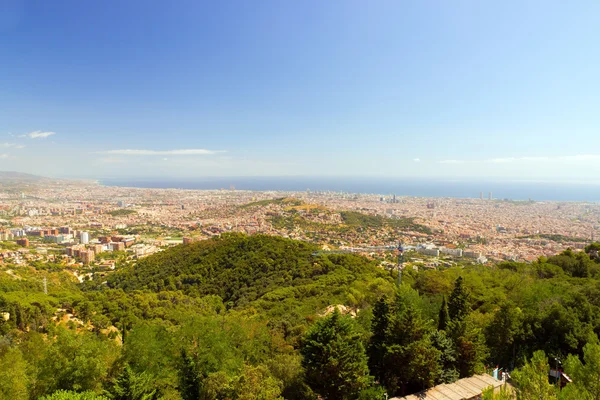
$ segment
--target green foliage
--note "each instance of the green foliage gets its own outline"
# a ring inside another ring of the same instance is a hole
[[[145,371],[140,373],[133,371],[127,363],[121,372],[113,381],[113,383],[109,390],[111,400],[153,400],[157,398],[157,389],[153,387],[152,376]]]
[[[276,205],[297,206],[301,205],[302,203],[300,200],[292,198],[283,197],[275,199],[267,200],[262,200],[249,203],[245,204],[240,207],[241,209],[256,207],[264,207],[272,204]]]
[[[173,248],[142,260],[134,267],[126,267],[107,278],[109,287],[120,288],[129,293],[136,290],[148,290],[159,292],[180,290],[188,296],[196,297],[216,294],[223,299],[224,303],[237,308],[255,307],[278,319],[284,314],[289,314],[289,309],[302,310],[303,315],[312,314],[336,301],[340,303],[362,308],[382,294],[393,290],[392,280],[388,273],[378,268],[376,263],[351,254],[312,256],[317,247],[301,242],[263,235],[246,236],[237,234],[229,234],[222,237]],[[295,321],[288,321],[293,326],[300,322],[294,317]]]
[[[177,369],[175,360],[177,355],[173,335],[165,326],[144,323],[136,326],[127,334],[124,347],[124,358],[133,375],[148,375],[151,377],[152,385],[145,387],[150,391],[156,389],[160,396],[176,391],[177,375]]]
[[[459,373],[457,369],[458,362],[456,349],[453,341],[443,330],[440,330],[432,332],[431,337],[432,344],[440,353],[439,363],[440,367],[440,372],[436,383],[452,383],[459,379]]]
[[[512,373],[512,378],[517,388],[517,400],[549,400],[557,398],[557,394],[556,387],[550,384],[548,378],[549,367],[546,355],[543,351],[535,351],[531,360],[526,362],[523,366]]]
[[[303,359],[302,364],[306,372],[306,381],[313,390],[327,400],[348,399],[355,399],[360,392],[368,386],[369,381],[366,357],[362,343],[351,318],[341,315],[337,309],[331,315],[318,321],[306,335],[302,343],[301,352]]]
[[[558,255],[548,258],[548,263],[556,265],[560,267],[568,274],[575,277],[588,277],[592,268],[595,266],[593,262],[588,255],[582,252],[575,254],[569,249]]]
[[[483,391],[482,400],[513,400],[516,398],[514,392],[507,386],[505,385],[500,387],[499,391],[495,391],[493,387],[491,387]]]
[[[469,313],[470,309],[470,299],[468,291],[464,288],[463,284],[463,280],[462,276],[459,276],[455,283],[454,289],[451,294],[449,298],[448,305],[448,310],[449,316],[452,321],[460,321],[464,319]]]
[[[390,326],[390,321],[391,317],[390,310],[390,305],[386,296],[382,296],[375,304],[373,308],[373,314],[371,324],[371,335],[367,349],[368,361],[369,369],[371,373],[376,379],[381,380],[385,366],[384,361],[387,339],[388,330]]]
[[[11,274],[0,273],[0,311],[11,314],[7,322],[0,318],[0,398],[36,399],[42,396],[94,396],[97,392],[114,399],[227,399],[252,398],[302,400],[324,396],[343,396],[334,389],[346,387],[347,398],[376,399],[388,394],[406,394],[483,371],[484,366],[520,367],[538,350],[565,360],[565,369],[576,379],[559,396],[585,400],[597,367],[597,351],[592,346],[600,332],[600,265],[584,254],[568,251],[530,263],[505,262],[495,266],[461,266],[436,270],[406,271],[403,287],[395,288],[393,274],[378,267],[378,262],[352,254],[315,254],[315,245],[264,235],[246,236],[234,234],[174,248],[141,260],[138,264],[80,284],[60,265],[11,266]],[[319,316],[328,306],[344,304],[355,318],[339,315],[336,324]],[[331,354],[317,359],[324,368],[308,367],[306,355]],[[68,313],[84,321],[76,327],[75,321],[57,323]],[[530,383],[531,367],[522,367],[521,382]],[[42,277],[48,278],[49,295],[43,295]],[[377,222],[360,220],[354,229]],[[331,378],[327,386],[321,378],[324,370]]]
[[[430,324],[423,320],[419,306],[419,297],[415,292],[409,289],[401,289],[398,293],[394,305],[389,304],[386,298],[382,298],[375,304],[371,326],[371,334],[368,347],[369,364],[371,373],[375,376],[375,379],[384,385],[390,393],[401,395],[429,387],[439,380],[441,373],[441,366],[440,361],[441,351],[436,348],[432,340],[432,328]]]
[[[310,264],[310,254],[317,249],[305,243],[262,235],[248,236],[232,234],[218,238],[175,247],[142,260],[135,267],[127,267],[111,275],[108,282],[110,287],[118,287],[126,290],[147,289],[158,292],[164,290],[182,290],[188,294],[205,295],[219,295],[225,302],[232,301],[239,303],[255,300],[268,291],[280,286],[289,286],[294,280],[309,279],[326,271],[315,268]]]
[[[600,243],[598,242],[593,242],[586,246],[584,251],[589,254],[589,253],[593,251],[598,252],[600,251]]]
[[[240,400],[284,400],[281,396],[281,382],[271,376],[270,372],[266,367],[262,366],[253,367],[245,364],[242,373],[234,380],[233,387],[233,398]]]
[[[387,400],[388,398],[386,390],[381,386],[372,386],[362,390],[359,394],[357,400]]]
[[[379,229],[385,227],[402,230],[410,230],[430,234],[432,233],[428,227],[414,223],[414,218],[388,218],[378,215],[369,215],[354,211],[344,211],[340,213],[344,224],[356,228],[372,228]]]
[[[100,391],[108,376],[109,369],[118,356],[118,349],[115,343],[105,338],[84,332],[78,333],[59,327],[55,331],[51,340],[42,353],[36,380],[34,393],[38,395],[52,393],[57,390]]]
[[[3,241],[4,242],[0,242],[0,248],[3,249],[13,251],[17,250],[22,247],[20,246],[15,242]]]
[[[409,305],[393,318],[388,331],[384,363],[383,384],[393,393],[398,393],[402,395],[429,387],[434,385],[440,373],[439,359],[441,354],[433,345],[430,338],[430,328],[422,319],[418,310],[414,306]]]
[[[61,390],[54,392],[53,394],[41,397],[37,400],[111,400],[104,396],[97,394],[93,392],[80,392]]]
[[[576,242],[580,243],[588,241],[586,240],[588,239],[577,237],[572,237],[559,234],[539,234],[535,235],[525,236],[525,238],[545,239],[554,241],[559,243],[570,242]]]
[[[449,326],[450,336],[454,343],[458,362],[457,367],[460,379],[484,372],[484,363],[488,355],[487,348],[485,345],[485,339],[481,330],[473,321],[470,317],[463,320],[453,320]]]
[[[448,307],[445,296],[444,296],[442,300],[442,304],[439,312],[438,321],[438,330],[446,330],[447,327],[450,321],[450,316]]]
[[[114,210],[107,213],[108,214],[114,217],[118,217],[130,215],[134,214],[138,214],[137,213],[135,210],[129,209],[117,209],[119,210]]]
[[[565,373],[573,379],[573,382],[567,385],[560,394],[560,399],[600,400],[600,345],[597,343],[587,343],[584,348],[583,363],[576,355],[569,355],[564,364],[565,368]]]
[[[290,400],[312,399],[315,397],[312,391],[304,381],[304,371],[301,364],[302,360],[302,356],[294,352],[276,354],[265,362],[272,376],[281,382],[282,388],[282,395],[285,399]]]
[[[493,355],[492,362],[503,367],[514,366],[514,358],[517,352],[516,345],[517,341],[522,338],[523,320],[523,313],[513,302],[505,302],[496,313],[493,319],[486,329],[486,337],[487,343]]]
[[[30,380],[27,374],[27,365],[19,349],[0,345],[0,399],[25,400],[29,398],[28,393],[28,385]]]

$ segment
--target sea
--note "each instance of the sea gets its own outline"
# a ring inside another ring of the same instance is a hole
[[[572,183],[567,182],[555,183],[544,181],[494,180],[426,179],[370,178],[361,177],[355,178],[346,177],[334,178],[292,176],[294,177],[223,177],[188,179],[99,179],[99,183],[106,186],[145,188],[164,188],[206,190],[227,189],[262,191],[287,191],[296,192],[301,191],[376,194],[383,196],[408,196],[415,197],[478,198],[482,195],[486,200],[490,195],[495,199],[522,201],[529,201],[600,202],[600,184],[580,182]]]

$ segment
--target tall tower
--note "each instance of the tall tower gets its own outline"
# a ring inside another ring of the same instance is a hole
[[[483,200],[483,192],[480,192],[480,200]]]
[[[491,200],[492,200],[492,192],[489,192],[489,196],[488,199]]]

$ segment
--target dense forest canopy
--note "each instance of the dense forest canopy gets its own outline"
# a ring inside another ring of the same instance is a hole
[[[598,387],[593,380],[600,376],[600,265],[585,252],[569,251],[531,263],[504,262],[494,266],[474,266],[404,271],[402,287],[396,287],[396,272],[382,269],[377,261],[353,254],[326,254],[310,243],[263,235],[227,234],[213,239],[177,246],[109,274],[79,283],[69,272],[56,268],[21,266],[0,272],[0,399],[317,399],[383,399],[387,395],[402,395],[497,367],[514,371],[514,381],[522,398],[542,390],[544,398],[597,398]],[[560,361],[566,372],[577,378],[560,393],[553,386],[532,388],[532,384],[539,375],[548,382],[547,369]],[[48,295],[43,293],[42,278],[47,277]],[[600,244],[587,247],[591,255],[600,248]]]

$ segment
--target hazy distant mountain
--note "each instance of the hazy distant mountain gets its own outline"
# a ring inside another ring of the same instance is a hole
[[[0,171],[0,183],[6,183],[11,182],[9,183],[24,182],[38,182],[49,181],[52,179],[45,177],[43,177],[31,174],[18,172],[14,171]]]

